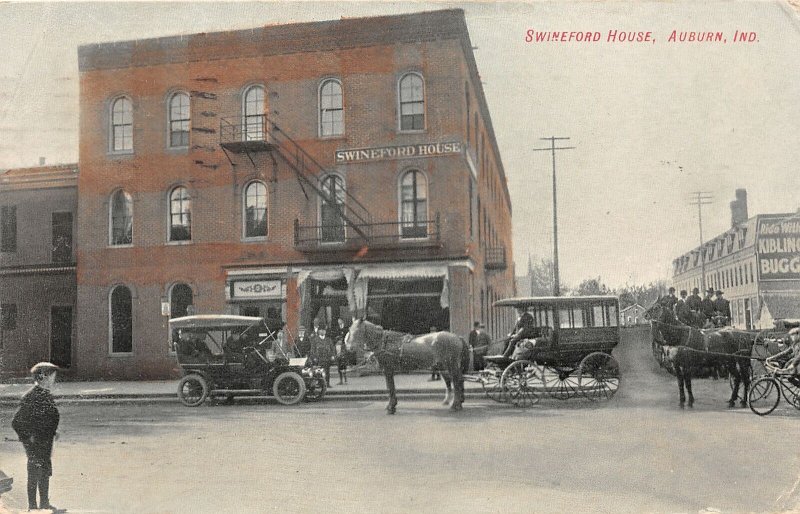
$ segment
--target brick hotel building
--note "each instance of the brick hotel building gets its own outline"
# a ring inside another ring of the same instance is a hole
[[[491,307],[494,300],[514,295],[511,237],[511,205],[506,179],[462,10],[445,10],[415,14],[272,26],[253,29],[84,46],[79,49],[80,85],[80,149],[74,217],[75,243],[73,271],[75,317],[67,364],[76,377],[155,378],[172,376],[175,362],[167,347],[167,319],[189,313],[227,313],[281,317],[293,334],[299,325],[364,315],[392,329],[421,334],[435,327],[466,335],[475,319],[483,320],[494,337],[509,330],[513,313]],[[12,373],[53,354],[53,338],[3,367]],[[4,298],[3,303],[16,303],[17,317],[34,308],[34,297]],[[4,208],[23,199],[3,196]],[[32,223],[17,213],[18,228]],[[49,326],[43,314],[31,322]]]

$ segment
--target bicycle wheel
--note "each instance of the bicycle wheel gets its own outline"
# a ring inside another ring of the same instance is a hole
[[[783,388],[782,389],[784,399],[796,409],[800,410],[800,378],[793,376],[785,377],[781,380]]]
[[[760,378],[751,384],[750,390],[748,396],[748,404],[751,410],[756,414],[762,416],[770,414],[777,406],[780,400],[780,384],[776,379],[770,376],[766,376]]]

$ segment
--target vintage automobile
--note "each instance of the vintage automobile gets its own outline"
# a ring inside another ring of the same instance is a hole
[[[283,405],[292,405],[304,400],[313,401],[322,399],[326,391],[324,376],[321,368],[307,365],[306,358],[294,358],[283,343],[284,332],[270,330],[263,318],[231,315],[193,315],[170,320],[170,349],[175,353],[182,375],[178,388],[178,397],[184,405],[192,407],[199,406],[209,397],[225,397],[230,401],[235,396],[270,395]]]

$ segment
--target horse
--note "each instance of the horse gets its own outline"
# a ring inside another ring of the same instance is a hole
[[[751,366],[750,360],[754,339],[750,333],[729,327],[704,330],[686,325],[678,320],[670,309],[664,307],[659,298],[644,314],[645,318],[650,320],[654,336],[660,337],[664,347],[664,357],[673,368],[678,381],[681,408],[686,402],[685,386],[688,396],[688,406],[692,407],[694,400],[691,381],[694,369],[700,365],[723,366],[734,379],[731,396],[728,402],[728,407],[734,407],[741,384],[745,389],[740,405],[745,408],[750,384]]]
[[[469,348],[465,340],[458,335],[445,331],[434,332],[414,337],[404,333],[388,330],[363,319],[356,319],[351,325],[345,340],[347,345],[358,345],[368,351],[372,351],[378,363],[384,372],[389,399],[386,409],[388,414],[395,414],[397,401],[394,377],[395,372],[399,370],[428,369],[436,365],[441,371],[446,385],[446,393],[443,405],[450,405],[451,411],[461,411],[464,398],[464,374],[469,364]]]

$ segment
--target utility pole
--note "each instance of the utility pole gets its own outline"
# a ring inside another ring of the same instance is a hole
[[[568,137],[558,137],[552,136],[548,138],[540,138],[540,140],[550,141],[550,148],[536,148],[532,151],[550,151],[552,156],[552,185],[553,207],[553,229],[554,261],[553,259],[554,275],[553,292],[554,296],[560,296],[560,291],[559,265],[558,256],[558,243],[557,220],[557,206],[556,183],[556,165],[555,154],[556,150],[568,150],[577,148],[575,147],[555,147],[555,141],[565,141],[571,139]]]
[[[701,290],[704,294],[706,289],[705,274],[705,257],[703,249],[704,242],[702,224],[702,206],[712,204],[713,202],[713,197],[710,192],[704,191],[697,191],[690,193],[690,205],[696,205],[698,210],[699,234],[699,238],[700,244],[699,248],[701,267]]]

